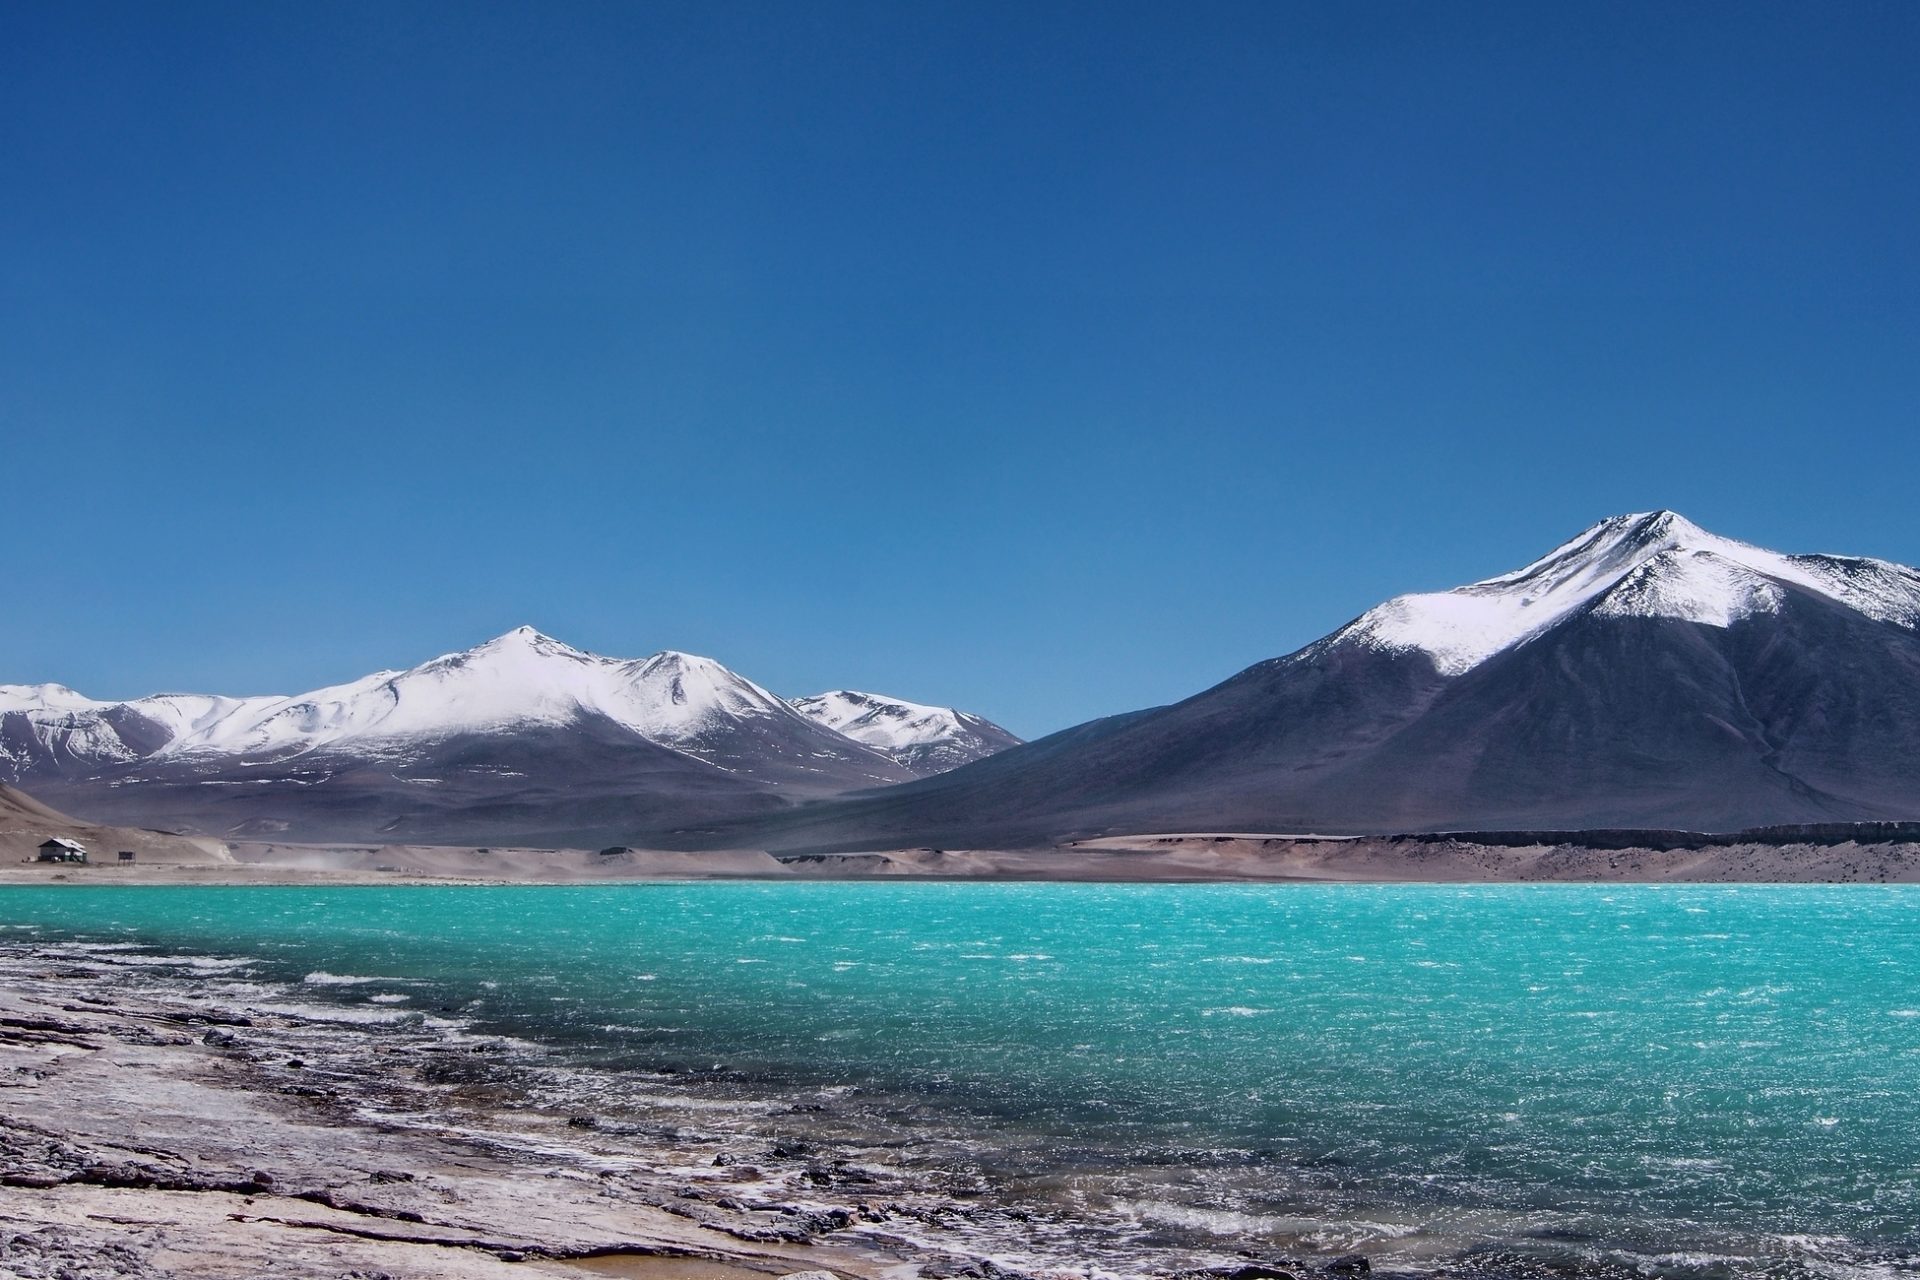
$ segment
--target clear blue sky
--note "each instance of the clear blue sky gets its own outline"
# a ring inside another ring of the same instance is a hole
[[[1716,531],[1788,550],[1838,550],[1920,562],[1920,4],[1408,4],[382,3],[8,5],[0,9],[0,458],[7,500],[0,680],[59,680],[101,697],[162,690],[293,691],[460,648],[524,621],[601,653],[704,652],[787,695],[846,685],[968,706],[1027,734],[1182,696],[1317,637],[1384,597],[1507,570],[1606,513],[1670,505]]]

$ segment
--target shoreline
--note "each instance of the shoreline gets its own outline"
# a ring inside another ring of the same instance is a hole
[[[1763,828],[1717,835],[1677,830],[1504,831],[1365,835],[1230,831],[1136,832],[1005,848],[769,849],[752,847],[703,850],[316,842],[201,836],[91,823],[66,815],[0,783],[0,884],[608,884],[686,880],[805,881],[895,880],[1124,883],[1503,883],[1507,882],[1708,883],[1920,883],[1920,824],[1882,822]],[[35,853],[50,836],[78,841],[91,852],[87,864],[39,863]]]
[[[635,849],[610,856],[587,850],[430,846],[226,845],[204,840],[191,857],[148,856],[131,863],[50,864],[23,858],[0,862],[0,885],[587,885],[714,880],[790,883],[860,881],[1128,883],[1625,883],[1877,884],[1920,883],[1920,843],[1906,841],[1813,843],[1734,842],[1676,847],[1558,843],[1487,843],[1449,837],[1358,837],[1177,833],[1093,838],[1044,849],[912,849],[775,855],[757,849],[697,853]]]

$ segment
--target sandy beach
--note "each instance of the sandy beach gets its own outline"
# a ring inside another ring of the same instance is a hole
[[[724,879],[783,880],[908,879],[1141,883],[1222,882],[1496,883],[1500,882],[1907,883],[1920,881],[1920,843],[1728,844],[1705,848],[1595,848],[1568,843],[1503,846],[1455,840],[1190,833],[1111,837],[1031,850],[945,850],[925,848],[780,857],[756,850],[689,852],[636,850],[609,857],[592,850],[385,846],[226,845],[208,840],[190,856],[145,855],[134,863],[45,864],[19,852],[0,864],[0,884],[293,885],[496,884],[572,884]]]
[[[1907,841],[1743,842],[1733,838],[1706,844],[1596,847],[1568,837],[1533,843],[1481,843],[1469,837],[1413,836],[1336,837],[1306,833],[1186,832],[1115,835],[1022,849],[912,848],[776,855],[754,848],[698,851],[394,844],[335,845],[237,840],[97,824],[63,814],[16,789],[0,784],[0,884],[567,884],[710,879],[927,879],[1112,882],[1618,882],[1899,883],[1920,881],[1920,844]],[[51,836],[77,840],[91,851],[85,865],[36,862],[37,847]]]

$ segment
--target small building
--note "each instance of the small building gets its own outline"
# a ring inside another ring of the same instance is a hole
[[[86,863],[89,856],[84,845],[74,840],[63,838],[51,838],[39,845],[37,861],[41,862],[54,863]]]

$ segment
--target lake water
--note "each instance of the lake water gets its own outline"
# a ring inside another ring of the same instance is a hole
[[[731,1088],[832,1090],[835,1123],[933,1135],[967,1154],[991,1190],[1132,1223],[1142,1250],[1162,1238],[1368,1251],[1380,1267],[1480,1252],[1609,1270],[1680,1274],[1908,1274],[1920,1265],[1920,887],[868,884],[542,886],[534,888],[0,888],[0,922],[36,933],[252,958],[252,973],[323,999],[456,1007],[486,1031],[537,1041],[574,1063],[604,1105],[627,1073],[722,1068]]]

